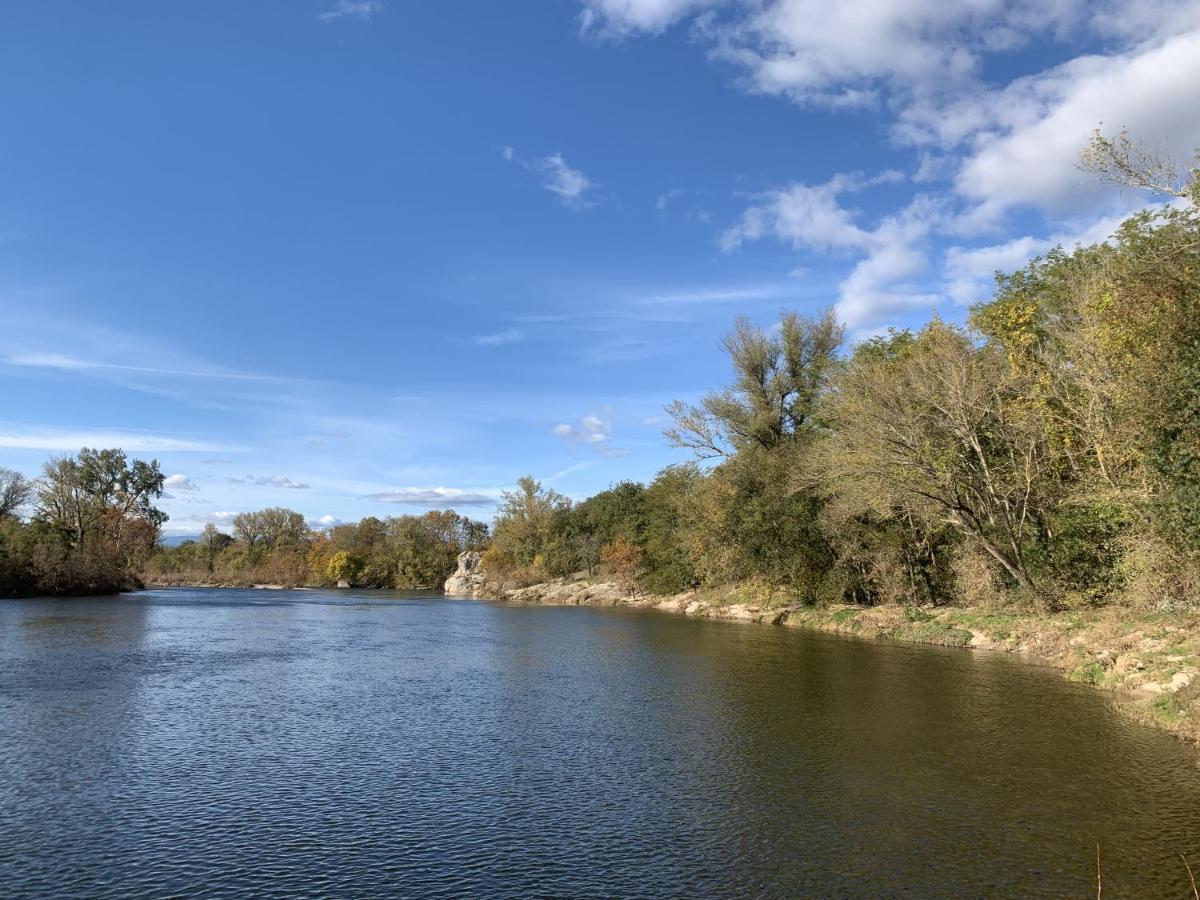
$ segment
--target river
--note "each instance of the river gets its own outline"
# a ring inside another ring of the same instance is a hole
[[[111,599],[0,601],[0,897],[314,896],[1094,896],[1098,844],[1106,897],[1191,896],[1180,853],[1200,852],[1200,769],[1187,746],[1116,716],[1101,694],[1009,656],[865,641],[782,628],[699,621],[657,612],[566,607],[524,607],[397,593],[164,589]]]

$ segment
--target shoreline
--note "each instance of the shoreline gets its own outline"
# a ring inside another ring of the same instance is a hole
[[[1128,719],[1170,733],[1200,749],[1200,724],[1192,707],[1200,707],[1200,611],[1105,609],[1043,614],[1000,608],[959,607],[837,606],[818,608],[795,602],[752,602],[733,589],[658,597],[632,592],[613,582],[560,579],[521,587],[495,582],[470,569],[457,573],[446,583],[446,597],[526,604],[630,607],[705,619],[800,628],[867,639],[1020,654],[1028,663],[1053,668],[1071,681],[1107,691],[1115,709]]]

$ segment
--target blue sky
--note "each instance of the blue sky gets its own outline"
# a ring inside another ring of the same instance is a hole
[[[112,444],[161,461],[170,478],[168,530],[189,534],[242,510],[284,504],[324,522],[450,506],[489,519],[497,494],[527,472],[580,499],[623,478],[645,479],[684,456],[661,439],[663,405],[721,385],[727,376],[718,340],[739,313],[768,324],[783,307],[813,314],[832,306],[856,338],[941,315],[960,321],[968,304],[987,295],[992,271],[1012,268],[1056,243],[1103,239],[1120,218],[1150,199],[1097,186],[1074,163],[1092,128],[1128,125],[1140,138],[1181,157],[1200,144],[1200,2],[995,2],[751,0],[567,0],[515,3],[395,0],[79,3],[44,0],[0,10],[0,465],[35,474],[48,454]]]

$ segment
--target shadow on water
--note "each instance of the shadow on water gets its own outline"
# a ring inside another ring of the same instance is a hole
[[[861,641],[782,629],[696,621],[654,612],[498,605],[400,593],[174,589],[106,600],[13,602],[0,610],[0,834],[0,894],[83,897],[126,894],[429,895],[749,895],[1080,896],[1094,892],[1095,845],[1102,847],[1106,896],[1185,896],[1190,889],[1178,854],[1194,849],[1200,820],[1200,772],[1186,747],[1115,717],[1100,695],[1006,656]]]

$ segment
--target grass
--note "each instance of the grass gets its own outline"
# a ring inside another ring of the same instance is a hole
[[[834,611],[831,616],[832,621],[839,625],[857,625],[861,614],[861,610],[850,608],[845,608]]]
[[[1096,661],[1090,661],[1074,668],[1068,675],[1069,680],[1090,685],[1099,685],[1103,682],[1105,670],[1103,665]]]
[[[964,647],[970,646],[973,639],[973,632],[939,621],[931,619],[897,627],[893,634],[894,638],[912,642],[945,646]]]

